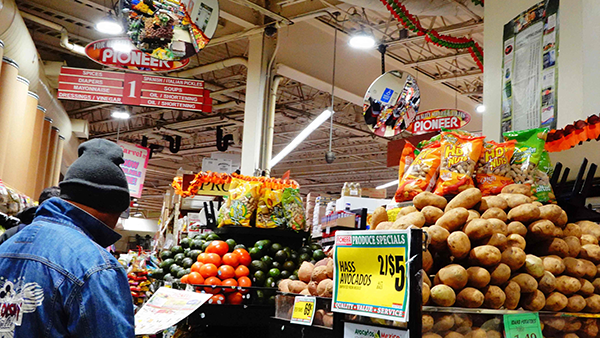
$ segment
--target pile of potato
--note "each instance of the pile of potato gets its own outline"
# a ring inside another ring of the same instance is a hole
[[[298,280],[287,279],[280,281],[278,287],[280,292],[293,293],[331,298],[333,290],[333,260],[328,257],[319,261],[314,265],[307,261],[303,262],[298,271]]]
[[[503,324],[500,318],[482,315],[472,316],[468,314],[429,313],[424,313],[423,316],[422,338],[503,338]]]
[[[402,208],[394,221],[387,219],[386,211],[378,208],[372,218],[372,229],[405,229],[411,226],[422,228],[428,234],[429,248],[423,258],[424,277],[423,290],[423,303],[433,305],[475,308],[540,310],[600,313],[600,247],[597,242],[600,237],[600,225],[587,221],[568,224],[567,214],[558,206],[553,204],[543,205],[532,200],[530,186],[514,184],[504,188],[500,195],[483,197],[479,189],[473,188],[465,190],[449,201],[443,197],[427,192],[420,193],[413,200],[414,207]],[[432,282],[428,275],[435,275]]]

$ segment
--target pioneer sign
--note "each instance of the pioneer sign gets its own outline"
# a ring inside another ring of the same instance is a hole
[[[463,127],[469,123],[471,119],[470,114],[461,110],[453,109],[435,109],[421,112],[416,115],[415,119],[406,130],[414,134],[423,134],[442,130],[442,128],[447,129],[458,129]]]

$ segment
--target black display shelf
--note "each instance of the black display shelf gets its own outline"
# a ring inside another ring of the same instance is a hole
[[[271,240],[272,243],[279,243],[285,246],[289,246],[293,248],[300,248],[309,237],[309,233],[302,231],[298,232],[286,229],[271,229],[247,227],[222,227],[214,229],[214,232],[223,239],[232,238],[238,243],[248,246],[253,246],[256,241],[267,239]]]

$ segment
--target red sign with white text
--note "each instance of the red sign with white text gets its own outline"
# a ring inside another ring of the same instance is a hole
[[[212,112],[212,102],[209,91],[205,89],[203,81],[198,80],[151,76],[139,74],[114,72],[62,67],[59,79],[59,86],[58,99],[78,100],[139,106],[157,107],[206,112]]]
[[[411,123],[407,129],[407,131],[417,135],[427,133],[439,131],[443,128],[448,129],[458,129],[463,127],[469,123],[471,119],[470,114],[461,110],[453,109],[437,109],[433,110],[430,110],[418,113],[415,118],[414,122]]]

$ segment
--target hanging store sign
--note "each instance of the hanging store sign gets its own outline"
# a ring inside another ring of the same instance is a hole
[[[212,112],[212,101],[209,90],[204,89],[204,82],[199,80],[155,76],[129,73],[62,67],[59,78],[58,98],[62,99],[109,103],[137,106],[155,107],[204,112]]]
[[[155,58],[135,48],[128,38],[109,38],[92,42],[85,47],[85,53],[90,59],[100,64],[111,67],[136,71],[156,72],[171,71],[185,67],[189,63],[189,59],[185,59],[180,61],[166,61]]]
[[[453,109],[435,109],[422,112],[417,114],[413,122],[408,127],[406,130],[416,135],[439,131],[443,128],[448,129],[458,129],[464,127],[470,122],[471,118],[470,114],[461,110]]]
[[[404,322],[408,321],[409,295],[409,283],[407,262],[410,251],[410,232],[406,230],[380,231],[336,231],[334,253],[334,286],[332,302],[332,311],[379,318]]]
[[[122,148],[123,152],[124,163],[121,166],[126,176],[128,183],[131,197],[140,198],[142,194],[148,162],[150,149],[138,145],[120,141],[116,143]]]

